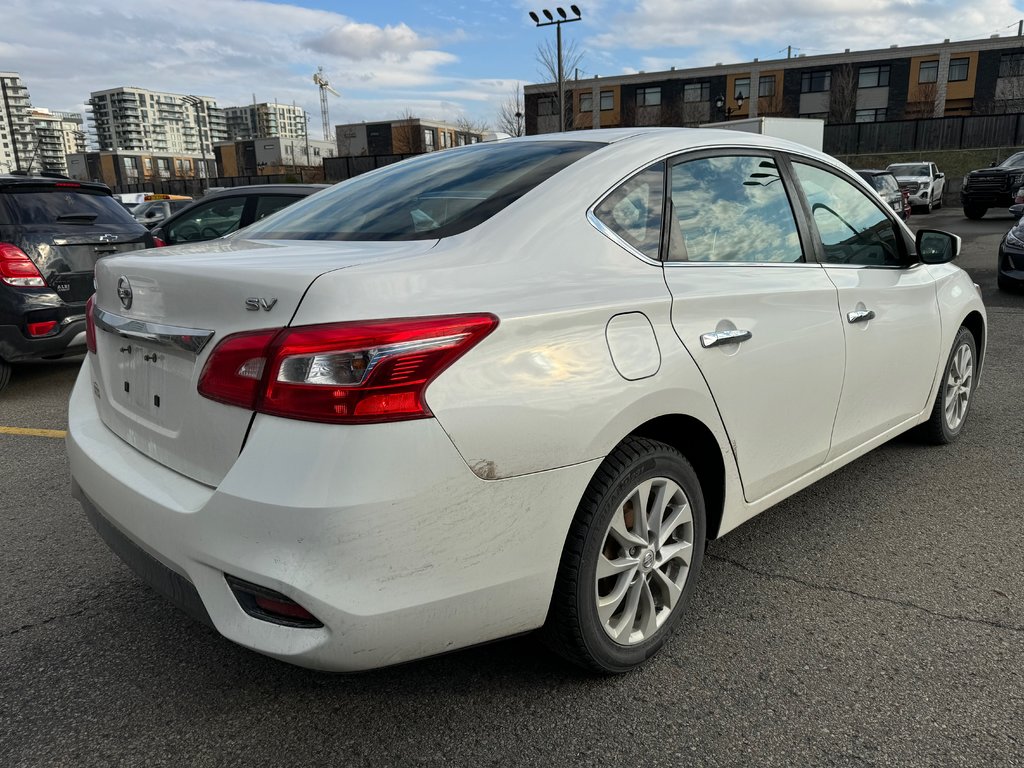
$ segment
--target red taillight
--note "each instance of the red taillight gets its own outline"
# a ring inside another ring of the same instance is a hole
[[[40,337],[48,335],[57,328],[58,322],[53,320],[49,321],[37,322],[27,324],[27,328],[29,336],[34,337]]]
[[[54,185],[58,188],[80,188],[81,184],[74,182],[58,182]]]
[[[496,327],[498,319],[489,313],[310,326],[237,334],[226,338],[213,350],[200,378],[199,394],[219,401],[281,417],[332,423],[370,423],[430,417],[424,398],[426,387],[438,374],[473,347]]]
[[[168,244],[159,237],[153,236],[154,247],[164,247]]]
[[[38,269],[28,256],[19,247],[5,243],[0,243],[0,280],[9,285],[16,287],[45,287],[46,283]]]
[[[97,353],[97,343],[95,321],[93,313],[95,294],[87,299],[86,310],[86,339],[88,352]]]

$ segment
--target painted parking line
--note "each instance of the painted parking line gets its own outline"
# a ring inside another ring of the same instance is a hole
[[[63,439],[67,434],[65,430],[24,428],[0,426],[0,434],[6,434]]]

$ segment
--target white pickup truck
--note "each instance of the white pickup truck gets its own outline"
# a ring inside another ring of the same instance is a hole
[[[927,161],[891,164],[886,169],[896,177],[901,189],[908,190],[910,203],[912,207],[926,208],[929,213],[935,208],[941,207],[945,184],[945,177],[943,173],[939,172],[935,163]]]

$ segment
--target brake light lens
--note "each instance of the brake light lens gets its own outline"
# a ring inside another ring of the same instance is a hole
[[[8,243],[0,243],[0,281],[15,287],[46,287],[46,282],[33,261],[18,247]]]
[[[31,337],[40,337],[48,335],[54,331],[58,327],[58,322],[54,320],[46,321],[30,323],[27,324],[28,335]]]
[[[496,328],[499,320],[489,313],[306,326],[235,334],[224,339],[211,354],[200,377],[199,392],[208,398],[271,415],[327,423],[374,423],[430,417],[424,397],[427,386],[439,374]]]
[[[95,321],[93,308],[94,310],[95,295],[89,297],[86,304],[86,336],[87,348],[90,353],[97,354],[97,342]]]
[[[164,247],[167,245],[165,241],[160,238],[156,236],[153,236],[154,247]]]

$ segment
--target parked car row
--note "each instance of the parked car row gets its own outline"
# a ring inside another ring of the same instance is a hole
[[[12,175],[0,177],[0,390],[8,384],[14,363],[83,354],[86,350],[86,301],[93,292],[94,267],[99,258],[132,250],[214,239],[244,227],[328,186],[324,185],[255,185],[231,188],[210,194],[199,201],[149,195],[152,199],[136,204],[133,216],[105,185],[51,177]]]

